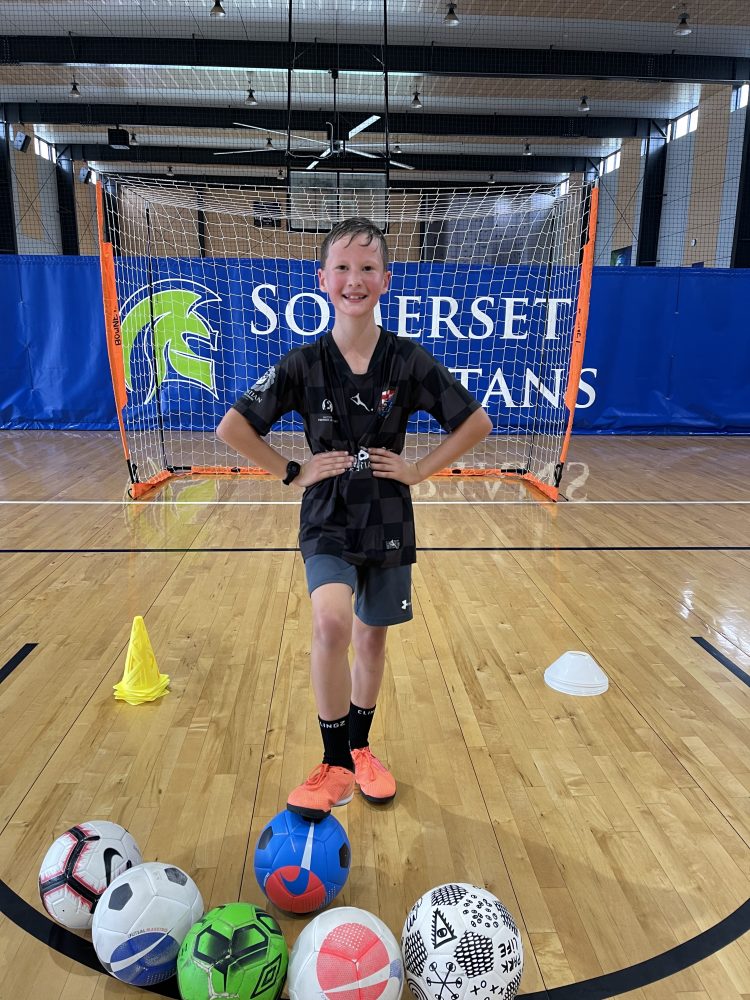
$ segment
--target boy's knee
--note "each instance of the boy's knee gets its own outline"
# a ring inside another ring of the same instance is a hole
[[[387,626],[368,626],[360,623],[354,633],[354,642],[355,650],[371,658],[379,656],[384,652],[386,646],[387,632]]]
[[[326,645],[336,647],[341,646],[348,648],[351,638],[351,618],[337,609],[317,609],[313,616],[313,635],[316,640]]]

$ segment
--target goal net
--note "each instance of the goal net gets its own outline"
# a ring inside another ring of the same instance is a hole
[[[384,229],[391,254],[392,281],[376,318],[387,330],[422,343],[481,401],[493,420],[494,432],[448,474],[515,475],[525,478],[556,499],[569,441],[579,382],[588,306],[597,192],[587,185],[490,187],[457,190],[392,188],[258,187],[110,175],[100,178],[98,193],[103,290],[110,362],[123,445],[136,497],[171,474],[259,473],[215,437],[215,428],[228,407],[292,348],[321,335],[332,326],[331,305],[316,283],[320,241],[336,222],[352,216],[367,216]],[[308,454],[301,419],[295,412],[280,419],[268,439],[287,458],[303,462]],[[428,413],[417,413],[410,422],[404,457],[412,461],[439,442],[443,430]]]

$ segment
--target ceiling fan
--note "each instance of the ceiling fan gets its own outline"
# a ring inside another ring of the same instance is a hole
[[[328,146],[318,152],[315,158],[305,169],[312,170],[323,160],[331,156],[342,156],[348,153],[366,158],[383,159],[385,154],[370,152],[350,144],[349,140],[381,118],[377,115],[372,115],[350,131],[346,139],[336,139],[333,122],[325,122],[329,130]],[[238,122],[233,122],[235,126],[247,128],[267,134],[266,146],[246,149],[215,151],[213,155],[222,156],[282,151],[282,147],[273,145],[271,135],[279,135],[301,142],[311,143],[320,147],[319,141],[307,137]],[[389,158],[389,165],[413,171],[414,166]],[[310,151],[303,148],[288,150],[292,156],[307,156],[312,155]]]
[[[371,115],[350,130],[344,138],[337,127],[339,120],[339,114],[337,110],[336,91],[339,70],[329,70],[333,83],[333,114],[334,122],[327,121],[328,133],[328,145],[315,154],[303,148],[288,151],[291,156],[316,156],[305,169],[312,170],[323,160],[332,156],[343,156],[347,153],[366,158],[377,159],[386,158],[384,153],[372,153],[360,147],[351,145],[350,140],[380,119],[380,115]],[[214,152],[215,156],[278,151],[278,147],[274,147],[271,137],[271,133],[284,136],[288,141],[293,140],[320,145],[319,141],[291,133],[235,122],[236,126],[267,133],[267,141],[265,147],[255,148],[247,150],[234,150]],[[414,166],[392,159],[389,155],[388,160],[389,165],[413,171]]]

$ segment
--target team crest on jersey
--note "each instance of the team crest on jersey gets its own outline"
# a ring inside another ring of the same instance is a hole
[[[391,411],[396,393],[396,388],[390,388],[382,391],[378,408],[378,415],[385,416]]]

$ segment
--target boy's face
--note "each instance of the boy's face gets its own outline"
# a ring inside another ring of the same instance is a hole
[[[384,266],[379,243],[374,240],[367,244],[365,235],[351,239],[345,236],[331,245],[325,268],[318,269],[318,276],[321,289],[329,295],[337,317],[348,316],[353,318],[362,317],[374,311],[380,297],[388,288],[391,275]]]

